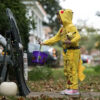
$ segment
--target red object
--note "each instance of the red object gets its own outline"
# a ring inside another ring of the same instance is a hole
[[[63,29],[62,30],[61,28],[60,33],[62,33]]]
[[[65,11],[61,10],[61,14],[65,13],[63,12]]]
[[[88,64],[88,60],[87,58],[87,62]]]
[[[68,82],[69,86],[71,83],[69,79]]]

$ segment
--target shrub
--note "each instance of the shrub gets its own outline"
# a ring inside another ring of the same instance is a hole
[[[94,68],[96,72],[100,72],[100,65],[99,65]]]
[[[45,67],[36,67],[38,68],[33,68],[33,70],[29,72],[29,80],[33,81],[42,80],[50,79],[52,76],[52,72],[51,68]]]

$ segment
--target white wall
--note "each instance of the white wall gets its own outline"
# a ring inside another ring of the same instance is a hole
[[[32,29],[32,25],[30,23],[30,29],[31,27],[30,33],[29,31],[30,37],[28,38],[31,38],[31,40],[29,39],[29,44],[28,45],[29,49],[28,47],[29,51],[33,52],[31,51],[34,50],[34,47],[32,47],[34,43],[35,45],[37,42],[36,38],[37,36],[40,40],[44,40],[45,38],[45,34],[44,34],[42,22],[43,22],[45,16],[44,15],[42,12],[43,11],[39,11],[41,10],[39,6],[38,8],[37,2],[36,5],[34,1],[23,1],[24,4],[26,4],[27,12],[27,14],[26,15],[28,19],[32,20],[33,18],[35,21],[36,25],[36,29]],[[31,19],[30,18],[31,16]],[[32,39],[33,38],[33,41]]]

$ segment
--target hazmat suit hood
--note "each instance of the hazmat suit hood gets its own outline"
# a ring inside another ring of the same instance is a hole
[[[68,9],[64,10],[59,10],[59,14],[61,18],[62,22],[64,26],[70,24],[72,24],[73,13],[71,9]]]

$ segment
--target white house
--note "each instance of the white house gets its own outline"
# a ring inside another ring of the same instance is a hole
[[[29,20],[32,21],[34,18],[36,25],[36,29],[34,29],[32,28],[32,24],[30,24],[30,27],[31,29],[29,33],[30,34],[29,38],[29,42],[28,47],[29,52],[31,52],[35,49],[33,48],[37,48],[34,46],[37,44],[37,40],[44,40],[45,38],[45,34],[43,28],[43,24],[42,23],[43,21],[47,21],[46,17],[46,13],[45,10],[44,10],[39,2],[31,0],[22,0],[22,2],[26,5],[27,13],[26,15]]]

